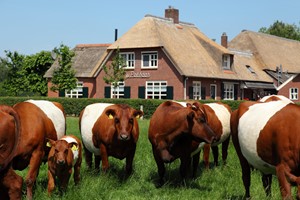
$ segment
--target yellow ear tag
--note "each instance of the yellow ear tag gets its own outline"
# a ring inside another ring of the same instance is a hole
[[[113,115],[112,117],[111,113],[108,117],[109,119],[113,119]]]
[[[51,145],[49,141],[46,143],[47,148],[48,147],[51,147]]]
[[[78,149],[79,148],[75,145],[73,145],[71,149],[73,151],[77,151]]]
[[[140,117],[140,115],[137,115],[136,118],[139,119]]]

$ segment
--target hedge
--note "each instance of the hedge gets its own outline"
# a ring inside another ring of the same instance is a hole
[[[148,99],[110,99],[82,98],[77,99],[73,98],[69,98],[61,97],[57,98],[39,97],[0,97],[0,104],[12,106],[17,103],[31,99],[40,100],[45,100],[54,101],[58,102],[62,104],[65,110],[67,116],[79,116],[80,112],[88,105],[94,103],[102,103],[127,104],[132,107],[136,109],[143,109],[144,113],[144,118],[149,119],[152,115],[155,110],[161,103],[166,100]],[[239,105],[242,101],[233,101],[220,101],[227,104],[231,107],[232,111],[233,110],[237,109]],[[199,102],[204,103],[217,102],[212,100],[200,100]]]

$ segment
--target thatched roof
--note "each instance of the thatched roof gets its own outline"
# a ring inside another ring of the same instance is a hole
[[[141,20],[107,49],[118,49],[147,48],[160,47],[169,57],[181,75],[192,77],[223,78],[221,79],[236,79],[237,75],[235,72],[227,73],[222,70],[222,54],[232,54],[229,50],[218,44],[205,35],[192,24],[188,23],[180,22],[177,24],[170,19],[157,17],[149,15],[147,15]]]
[[[107,47],[111,44],[79,44],[81,45],[77,45],[74,49],[75,55],[73,58],[72,68],[74,69],[76,73],[75,76],[78,77],[93,77],[93,76],[95,72],[99,67],[104,58],[107,54]],[[52,77],[52,75],[55,69],[59,66],[58,61],[59,60],[56,60],[51,67],[45,74],[44,77]]]
[[[228,47],[229,49],[234,50],[249,52],[253,54],[261,70],[271,70],[275,71],[277,66],[282,65],[283,72],[287,71],[293,73],[300,73],[300,42],[298,41],[288,39],[267,34],[259,33],[251,31],[243,31],[233,39],[233,40],[229,42]]]

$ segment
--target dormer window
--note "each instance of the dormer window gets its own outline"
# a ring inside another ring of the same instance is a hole
[[[230,59],[230,55],[226,54],[224,54],[222,58],[222,68],[225,70],[230,70],[231,68],[230,69],[231,64]]]

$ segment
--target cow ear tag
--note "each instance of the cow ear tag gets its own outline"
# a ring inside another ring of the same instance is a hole
[[[74,144],[71,149],[73,151],[78,151],[78,147]]]
[[[51,147],[51,143],[48,141],[46,144],[47,147]]]
[[[111,119],[113,119],[113,115],[111,114],[109,114],[108,118]]]
[[[140,115],[137,115],[136,118],[139,119],[140,117]]]

